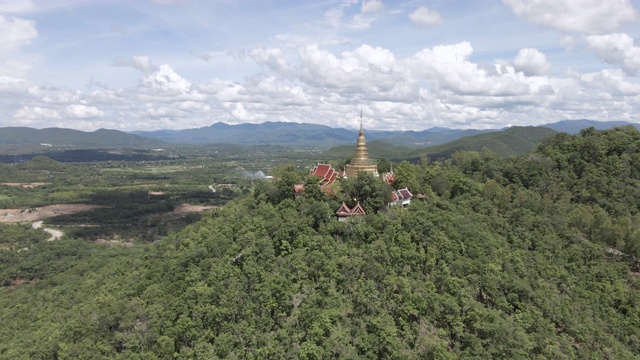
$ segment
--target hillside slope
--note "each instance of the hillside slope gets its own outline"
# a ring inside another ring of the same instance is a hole
[[[82,358],[105,359],[155,358],[260,359],[300,358],[457,359],[638,359],[640,352],[640,232],[635,225],[640,219],[640,132],[630,127],[601,132],[590,130],[577,135],[559,134],[545,140],[538,150],[512,159],[478,158],[471,162],[437,162],[403,166],[405,174],[427,195],[424,201],[414,200],[407,209],[395,208],[341,222],[333,214],[342,201],[352,201],[353,194],[335,193],[336,198],[310,189],[294,199],[293,184],[303,176],[293,168],[283,168],[275,182],[262,182],[251,195],[233,203],[149,248],[93,247],[85,242],[57,241],[17,253],[21,261],[0,261],[0,339],[0,358]],[[365,191],[365,176],[349,180],[345,187]],[[0,234],[13,234],[18,228],[0,229]],[[28,275],[41,272],[37,282]],[[14,253],[0,251],[4,258]]]
[[[6,127],[0,129],[0,143],[7,145],[13,145],[34,146],[42,144],[49,144],[53,146],[67,146],[101,148],[126,147],[160,147],[165,143],[157,139],[153,139],[145,137],[114,130],[100,129],[93,132],[86,132],[70,129],[57,128],[37,129],[22,127]]]
[[[434,159],[448,158],[457,151],[479,151],[486,148],[501,157],[509,157],[518,155],[535,150],[544,139],[554,135],[556,131],[543,127],[512,127],[502,131],[465,137],[448,143],[427,148],[424,152],[430,157]]]

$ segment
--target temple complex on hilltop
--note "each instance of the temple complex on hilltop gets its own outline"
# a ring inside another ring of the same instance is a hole
[[[379,179],[379,175],[376,163],[370,159],[366,145],[362,124],[361,124],[354,155],[350,163],[345,165],[345,171],[338,171],[329,164],[325,164],[319,163],[312,168],[309,175],[317,178],[319,186],[329,195],[332,191],[331,185],[338,179],[343,178],[355,178],[361,172],[367,172]],[[414,195],[407,188],[403,188],[392,192],[390,201],[387,207],[408,207]],[[344,221],[354,217],[364,216],[366,213],[363,206],[358,200],[352,209],[343,202],[341,207],[335,213],[340,221]],[[383,175],[381,180],[392,186],[396,178],[392,167],[391,170]],[[298,194],[305,191],[303,184],[296,184],[294,188],[295,193]],[[420,193],[417,197],[422,200],[426,197]]]
[[[367,172],[372,174],[376,177],[379,177],[376,164],[369,158],[362,126],[362,122],[361,124],[359,134],[355,150],[355,153],[351,160],[351,162],[345,166],[345,173],[348,178],[352,177],[356,177],[359,172]]]

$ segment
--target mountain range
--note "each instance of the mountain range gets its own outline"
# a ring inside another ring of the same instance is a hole
[[[212,125],[195,129],[175,130],[137,131],[132,133],[142,136],[159,139],[171,143],[181,143],[185,144],[198,143],[228,143],[248,145],[263,144],[279,144],[301,146],[329,147],[342,144],[351,144],[357,136],[358,131],[341,128],[333,128],[325,125],[287,122],[266,122],[258,124],[245,124],[231,125],[219,122]],[[390,131],[366,130],[366,136],[368,140],[380,140],[391,144],[415,147],[423,147],[437,144],[441,144],[467,136],[499,130],[465,130],[442,128],[434,128],[421,131]]]
[[[136,131],[132,133],[102,129],[92,132],[58,128],[36,129],[21,127],[12,127],[0,128],[0,141],[2,145],[33,145],[47,144],[53,146],[69,146],[91,148],[107,148],[130,147],[146,148],[163,147],[169,143],[178,144],[195,144],[224,143],[244,145],[273,144],[296,146],[308,146],[329,148],[338,145],[352,145],[357,137],[357,131],[315,124],[284,122],[267,122],[259,124],[247,124],[231,125],[219,122],[210,126],[194,129],[176,130]],[[393,145],[414,148],[422,148],[445,144],[466,137],[503,131],[504,129],[477,130],[473,129],[464,130],[437,127],[419,131],[389,131],[365,130],[367,141],[380,141]],[[640,126],[622,121],[607,122],[588,120],[568,120],[544,125],[543,126],[560,132],[577,133],[583,128],[592,127],[603,129],[627,125]],[[491,136],[479,139],[490,140]]]
[[[0,144],[11,146],[29,146],[40,145],[56,147],[101,148],[142,147],[148,148],[159,147],[166,143],[160,140],[128,133],[116,130],[100,129],[93,132],[86,132],[72,129],[60,128],[56,128],[36,129],[24,127],[6,127],[0,129]]]
[[[328,147],[344,144],[352,144],[357,136],[357,131],[314,124],[286,122],[267,122],[259,124],[245,124],[231,125],[219,122],[209,126],[194,129],[176,130],[138,131],[132,133],[139,135],[158,139],[171,143],[228,143],[248,145],[261,144],[280,144],[287,145]],[[443,144],[465,137],[479,134],[502,131],[504,129],[491,129],[485,130],[469,129],[465,130],[435,127],[420,131],[393,131],[365,130],[365,134],[368,141],[378,140],[391,144],[419,148]],[[559,132],[576,133],[585,128],[592,127],[601,130],[627,125],[640,126],[622,121],[607,122],[588,120],[567,120],[548,124],[542,126]]]

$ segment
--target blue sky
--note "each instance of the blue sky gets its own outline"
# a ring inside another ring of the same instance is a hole
[[[624,0],[482,0],[400,1],[370,0],[316,1],[234,0],[56,1],[0,0],[0,103],[0,126],[62,127],[86,130],[105,128],[128,130],[178,129],[205,126],[220,121],[232,124],[283,121],[318,123],[336,127],[357,128],[362,107],[365,125],[368,129],[426,129],[435,126],[461,128],[498,128],[514,125],[536,125],[568,119],[623,120],[640,123],[640,31],[637,2]]]

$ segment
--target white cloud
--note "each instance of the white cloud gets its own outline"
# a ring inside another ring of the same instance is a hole
[[[542,75],[546,74],[550,71],[551,67],[546,58],[545,54],[538,50],[531,48],[523,48],[518,53],[514,61],[514,66],[516,70],[521,71],[526,75],[531,76]]]
[[[420,75],[432,81],[442,89],[463,95],[486,95],[497,96],[520,95],[528,93],[529,89],[527,85],[508,76],[494,76],[474,63],[470,62],[469,59],[473,52],[472,45],[466,41],[455,45],[443,45],[423,50],[413,56],[409,60],[410,67],[415,74]]]
[[[380,0],[363,0],[362,3],[361,7],[361,11],[363,14],[372,13],[378,13],[384,11],[385,9],[383,2]]]
[[[118,67],[131,67],[140,71],[144,73],[149,73],[158,70],[158,67],[153,64],[149,56],[134,56],[130,58],[117,58],[113,61],[112,65]]]
[[[172,118],[179,115],[179,111],[174,107],[160,106],[155,106],[151,104],[147,104],[147,108],[144,113],[145,115],[156,118]]]
[[[282,50],[278,48],[256,48],[249,52],[249,56],[254,59],[257,63],[266,65],[273,71],[279,73],[286,73],[289,69],[287,62],[284,58]]]
[[[603,33],[615,30],[624,23],[635,20],[636,16],[635,10],[629,0],[502,0],[506,5],[517,15],[535,24],[544,26],[563,31],[589,33]]]
[[[58,119],[62,118],[57,110],[53,109],[36,106],[32,107],[24,106],[15,113],[14,118],[18,119],[33,120]]]
[[[35,8],[35,6],[31,0],[0,0],[0,12],[9,13],[19,13],[29,11]]]
[[[337,92],[345,98],[356,97],[357,101],[374,100],[389,100],[407,102],[415,100],[417,96],[417,85],[414,80],[410,79],[404,69],[397,67],[398,63],[393,53],[389,50],[365,44],[350,52],[343,52],[339,57],[325,50],[321,50],[317,45],[311,45],[301,48],[299,52],[300,60],[300,65],[295,74],[302,81],[314,92],[326,93],[331,92]],[[314,93],[313,97],[319,94]]]
[[[0,53],[11,51],[28,44],[33,40],[38,37],[38,34],[35,21],[22,19],[23,18],[10,17],[6,17],[0,14],[0,39],[2,39],[2,46],[0,46]]]
[[[244,103],[225,103],[224,105],[227,110],[234,118],[240,122],[250,122],[248,123],[260,122],[265,119],[265,115],[260,113],[252,112],[248,112],[245,108]]]
[[[182,101],[178,106],[179,109],[184,111],[193,112],[205,112],[211,110],[210,106],[208,104],[200,102],[192,101]]]
[[[25,95],[37,93],[38,89],[27,81],[23,79],[16,78],[5,76],[0,76],[0,93],[23,94]]]
[[[415,24],[421,26],[429,26],[438,24],[442,22],[441,14],[437,11],[423,6],[417,9],[409,15],[410,20]]]
[[[381,0],[365,0],[362,4],[360,12],[345,20],[345,12],[354,5],[358,3],[358,0],[343,0],[339,6],[330,9],[326,12],[324,17],[326,22],[336,29],[344,27],[350,29],[361,31],[370,28],[371,24],[378,19],[378,15],[384,12],[384,5]]]
[[[143,85],[151,89],[165,91],[177,91],[183,93],[188,93],[191,87],[191,83],[179,75],[168,65],[166,64],[160,66],[158,70],[144,77],[142,81]]]
[[[600,57],[604,59],[607,63],[619,65],[629,74],[633,75],[637,74],[640,69],[640,47],[634,45],[634,39],[625,33],[615,33],[613,34],[588,36],[585,38],[589,47],[597,52]]]
[[[631,96],[640,95],[640,84],[632,83],[626,80],[624,73],[620,70],[615,70],[605,69],[599,72],[585,74],[581,76],[581,80],[587,82],[586,86],[598,88],[604,91],[608,94],[611,94],[619,96]]]
[[[81,119],[86,119],[102,117],[106,114],[105,113],[93,106],[89,106],[80,104],[72,104],[66,106],[66,115],[72,118]]]

